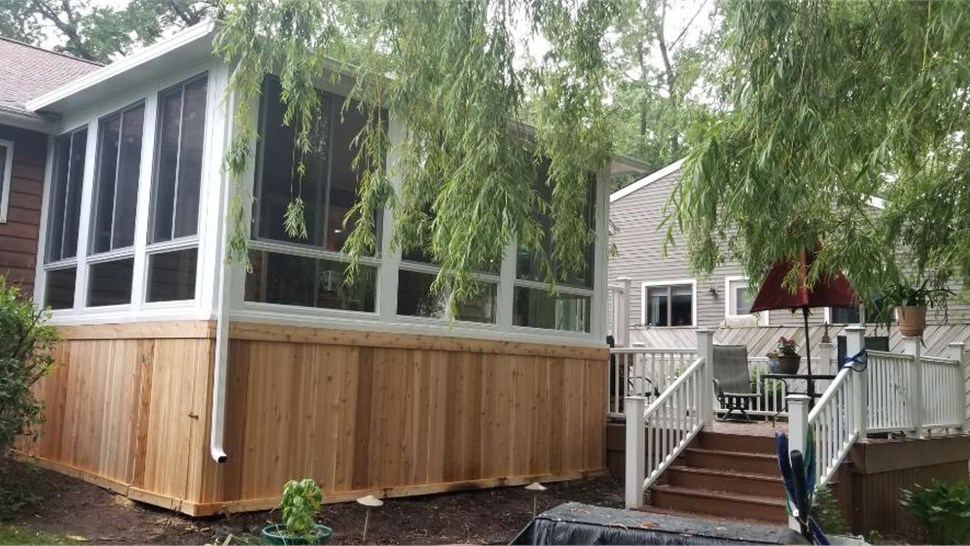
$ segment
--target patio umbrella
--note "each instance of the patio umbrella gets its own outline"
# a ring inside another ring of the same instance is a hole
[[[839,307],[851,307],[856,301],[855,294],[850,284],[842,273],[823,275],[813,287],[809,288],[806,281],[809,269],[821,245],[816,244],[814,251],[803,250],[797,264],[789,260],[776,261],[766,276],[750,309],[752,313],[768,310],[781,309],[802,310],[805,332],[805,346],[808,375],[812,375],[808,318],[810,308]],[[797,289],[793,292],[783,285],[785,278],[794,266],[797,270]],[[814,396],[814,381],[808,380],[808,394],[810,398]]]

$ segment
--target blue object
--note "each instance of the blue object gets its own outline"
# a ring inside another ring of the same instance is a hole
[[[786,506],[790,515],[799,522],[801,534],[814,544],[828,545],[830,542],[812,515],[812,509],[816,477],[815,472],[814,439],[810,428],[806,438],[804,454],[798,450],[790,451],[787,434],[780,432],[776,434],[776,454],[788,498]]]

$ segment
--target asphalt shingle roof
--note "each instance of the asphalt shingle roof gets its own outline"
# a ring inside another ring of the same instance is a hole
[[[36,98],[88,73],[101,68],[100,64],[80,59],[0,37],[0,109],[20,114],[29,114],[23,105],[28,101]]]

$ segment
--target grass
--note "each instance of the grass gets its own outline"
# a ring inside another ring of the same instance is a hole
[[[17,544],[43,545],[50,544],[80,544],[80,540],[70,538],[70,536],[51,533],[31,531],[14,525],[0,524],[0,545]]]

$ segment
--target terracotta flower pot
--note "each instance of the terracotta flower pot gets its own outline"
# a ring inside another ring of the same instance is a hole
[[[905,336],[914,337],[921,336],[925,330],[926,326],[926,308],[922,306],[903,306],[896,308],[896,316],[898,325],[901,333]]]
[[[795,374],[799,371],[801,355],[780,355],[777,357],[778,365],[778,373],[789,374]]]

